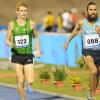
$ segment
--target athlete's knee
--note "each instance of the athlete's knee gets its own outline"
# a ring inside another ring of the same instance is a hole
[[[24,83],[24,79],[23,78],[19,78],[18,77],[17,82],[23,84]]]
[[[90,72],[92,75],[97,75],[97,69],[95,68],[93,69],[91,69]]]
[[[33,84],[33,80],[27,80],[29,85],[32,85]]]
[[[33,83],[34,82],[30,82],[29,85],[32,85]]]

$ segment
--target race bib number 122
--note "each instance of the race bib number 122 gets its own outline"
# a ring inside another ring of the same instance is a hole
[[[15,36],[15,43],[17,48],[27,47],[29,44],[29,36],[27,35],[23,35],[19,36]]]

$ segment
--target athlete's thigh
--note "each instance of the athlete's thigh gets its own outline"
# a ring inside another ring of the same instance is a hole
[[[97,68],[94,62],[94,60],[92,56],[88,55],[83,57],[85,58],[84,59],[86,64],[90,70],[97,71]]]
[[[22,82],[23,84],[24,80],[24,74],[23,65],[19,64],[16,63],[15,65],[14,63],[16,72],[17,81]]]
[[[98,65],[97,67],[99,74],[100,72],[100,65]]]
[[[100,65],[98,65],[98,68],[100,68]]]
[[[24,71],[26,80],[30,83],[33,83],[34,77],[34,75],[33,64],[27,64],[25,65],[24,66]]]

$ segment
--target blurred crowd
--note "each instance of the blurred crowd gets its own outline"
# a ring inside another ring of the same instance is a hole
[[[54,17],[51,11],[48,11],[46,16],[44,17],[43,24],[43,30],[46,32],[64,32],[68,33],[72,31],[76,22],[77,22],[77,11],[75,8],[73,13],[72,11],[74,10],[66,11],[68,10],[66,10],[62,12],[58,13],[58,14],[56,18],[55,20]]]
[[[71,8],[70,10],[66,10],[62,12],[58,13],[57,17],[56,15],[56,20],[55,17],[53,15],[52,11],[48,11],[46,16],[44,17],[43,22],[41,29],[41,31],[49,32],[53,32],[66,33],[71,33],[75,26],[78,20],[78,10],[75,8]],[[84,10],[81,14],[84,19],[86,17],[86,13]]]

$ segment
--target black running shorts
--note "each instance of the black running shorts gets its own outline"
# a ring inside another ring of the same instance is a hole
[[[96,66],[100,66],[100,50],[94,51],[95,50],[91,50],[83,49],[82,52],[84,56],[90,55],[92,58],[93,56],[94,62],[96,65]]]
[[[32,54],[22,55],[24,54],[19,54],[17,55],[12,55],[11,62],[14,63],[22,64],[23,65],[28,64],[32,64],[33,62],[33,55]]]

